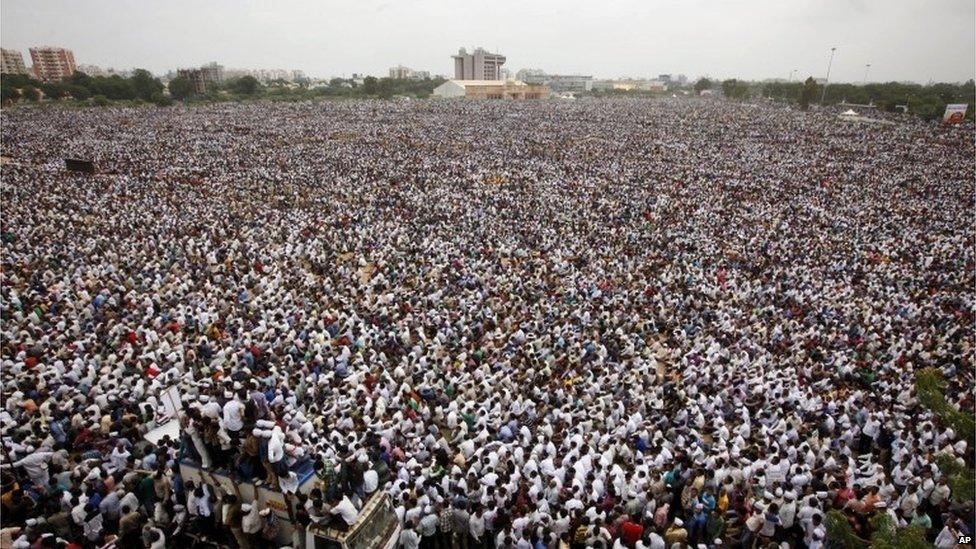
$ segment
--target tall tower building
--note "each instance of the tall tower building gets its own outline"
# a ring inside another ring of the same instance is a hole
[[[491,53],[479,47],[469,54],[464,48],[459,49],[458,54],[453,56],[455,67],[455,80],[503,80],[501,69],[506,60],[505,56],[497,53]]]
[[[57,82],[74,74],[76,68],[74,56],[72,51],[64,48],[56,47],[36,47],[30,49],[30,53],[34,71],[38,79],[45,82]]]
[[[0,58],[0,74],[28,74],[28,70],[24,62],[21,51],[4,49],[0,48],[0,54],[2,54],[2,58]]]

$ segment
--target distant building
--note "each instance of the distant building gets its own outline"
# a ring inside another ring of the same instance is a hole
[[[0,63],[0,74],[30,74],[24,62],[23,56],[21,52],[16,50],[9,50],[0,48],[0,54],[2,54],[2,59]]]
[[[201,94],[205,93],[207,88],[200,69],[177,69],[177,77],[187,79],[192,85],[194,93]]]
[[[460,48],[457,55],[453,55],[455,69],[454,73],[456,80],[503,80],[501,69],[506,60],[504,55],[489,52],[479,47],[469,54],[464,48]]]
[[[245,76],[251,76],[265,84],[282,82],[287,83],[293,83],[306,82],[308,79],[303,71],[295,69],[291,70],[279,69],[229,69],[222,69],[223,81],[238,78]]]
[[[398,65],[389,69],[389,78],[396,79],[407,79],[411,78],[413,71],[408,67],[402,65]]]
[[[564,75],[548,74],[544,71],[540,69],[523,69],[517,72],[517,79],[528,84],[548,86],[553,93],[562,92],[571,92],[578,93],[591,91],[593,88],[593,77],[581,75]]]
[[[592,90],[593,84],[593,77],[581,75],[549,75],[549,78],[543,83],[556,92],[587,92]]]
[[[64,48],[56,47],[35,47],[29,49],[32,61],[34,73],[39,80],[46,82],[56,82],[71,76],[76,71],[75,59],[72,51]]]
[[[217,83],[211,79],[209,73],[199,68],[191,69],[178,69],[177,76],[185,78],[192,84],[193,92],[197,94],[203,94],[218,87]]]
[[[441,98],[497,99],[527,100],[540,99],[547,99],[550,95],[550,90],[547,86],[533,85],[518,81],[486,80],[449,80],[433,90],[433,96]]]
[[[389,78],[394,79],[403,79],[418,80],[429,79],[430,75],[429,71],[416,71],[408,67],[400,65],[388,69]]]
[[[225,79],[224,74],[224,68],[225,67],[215,62],[214,62],[201,66],[200,70],[203,72],[203,77],[206,81],[214,83],[219,86],[223,84]]]
[[[177,76],[185,78],[191,82],[195,94],[202,94],[217,89],[224,83],[225,77],[225,67],[216,63],[210,63],[199,68],[181,69],[177,69]]]
[[[119,76],[125,78],[131,77],[133,71],[128,69],[119,70],[114,68],[104,68],[90,64],[79,64],[76,69],[78,71],[90,76]]]
[[[548,74],[542,69],[530,69],[520,69],[516,74],[516,79],[528,83],[531,81],[539,81],[544,79]]]
[[[623,78],[614,80],[597,80],[592,82],[592,89],[603,91],[611,90],[624,91],[641,91],[662,92],[667,90],[667,86],[664,82],[657,80]]]
[[[107,71],[101,67],[95,65],[89,64],[79,64],[76,69],[78,71],[90,76],[107,76]]]

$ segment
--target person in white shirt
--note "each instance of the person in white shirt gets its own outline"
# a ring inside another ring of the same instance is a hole
[[[363,474],[363,491],[367,496],[377,490],[379,482],[378,472],[373,468],[368,468]]]
[[[814,515],[804,537],[804,541],[809,549],[822,549],[824,546],[826,538],[826,528],[823,522],[823,517],[819,513]]]
[[[359,512],[347,496],[334,495],[329,502],[332,507],[330,511],[331,514],[341,519],[344,524],[348,527],[354,525],[358,518]]]
[[[403,549],[418,549],[420,545],[421,537],[416,530],[416,523],[412,522],[408,522],[401,531],[398,541],[399,547]]]
[[[223,426],[231,437],[237,438],[244,426],[243,420],[244,416],[244,405],[241,400],[241,395],[233,394],[231,398],[223,405],[222,412],[222,422]],[[246,398],[246,394],[243,390],[239,392]]]

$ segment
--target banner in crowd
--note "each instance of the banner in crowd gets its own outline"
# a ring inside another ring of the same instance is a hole
[[[962,123],[967,112],[968,104],[947,104],[942,122],[951,123]]]

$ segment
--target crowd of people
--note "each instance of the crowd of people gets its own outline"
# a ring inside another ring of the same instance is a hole
[[[972,433],[957,432],[919,402],[913,379],[924,367],[939,371],[950,406],[973,411],[974,142],[972,126],[948,127],[904,118],[889,126],[844,123],[828,112],[801,112],[785,106],[681,98],[644,100],[256,103],[150,109],[4,109],[2,116],[2,497],[4,547],[178,547],[208,543],[249,548],[280,546],[283,516],[295,526],[291,545],[304,548],[308,525],[354,528],[366,500],[388,493],[401,527],[397,543],[404,548],[507,548],[825,547],[829,517],[839,517],[863,540],[880,528],[915,529],[940,548],[974,532],[972,499],[954,491],[936,462],[944,455],[973,468]],[[182,478],[181,461],[286,494],[287,514],[204,482]],[[95,160],[95,176],[66,171],[64,157]],[[179,435],[148,441],[146,434],[168,420],[180,421]]]

